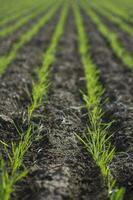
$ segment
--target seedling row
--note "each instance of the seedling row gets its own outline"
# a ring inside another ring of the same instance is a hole
[[[92,2],[88,0],[82,1],[75,0],[71,2],[66,0],[51,1],[41,0],[39,3],[35,0],[32,2],[29,0],[16,5],[16,0],[13,0],[12,4],[7,0],[3,3],[1,8],[0,25],[2,28],[0,32],[1,41],[6,41],[5,38],[9,37],[30,22],[32,25],[19,35],[19,33],[16,41],[12,40],[7,52],[0,56],[0,128],[0,200],[20,199],[63,199],[132,200],[133,195],[132,190],[132,168],[132,146],[133,142],[132,137],[132,109],[133,103],[132,92],[133,73],[132,75],[133,64],[132,51],[124,46],[124,41],[120,39],[118,32],[113,30],[110,24],[106,24],[104,20],[105,18],[115,26],[118,26],[119,31],[127,35],[132,42],[132,21],[128,12],[132,9],[123,1],[122,6],[119,1],[110,0],[109,4],[103,0],[99,2],[95,0]],[[9,12],[7,5],[11,7]],[[114,8],[119,6],[119,10]],[[7,13],[6,18],[3,13]]]

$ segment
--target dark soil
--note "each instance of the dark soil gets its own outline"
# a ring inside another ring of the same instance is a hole
[[[27,106],[28,105],[30,104],[31,98],[30,93],[31,95],[31,90],[33,81],[35,81],[35,71],[40,64],[41,66],[42,60],[42,56],[44,51],[47,47],[48,45],[57,21],[58,16],[55,16],[55,20],[53,23],[52,19],[40,32],[37,36],[33,38],[31,42],[27,43],[20,51],[17,56],[16,60],[11,63],[8,68],[6,72],[0,78],[0,138],[1,140],[7,142],[5,143],[10,143],[11,141],[15,141],[19,139],[18,134],[15,128],[14,123],[18,126],[18,128],[21,132],[22,124],[25,123],[26,118]],[[1,145],[0,150],[2,147]]]
[[[19,13],[20,15],[16,18],[12,20],[9,19],[9,21],[3,25],[2,26],[0,22],[0,30],[4,30],[3,29],[8,27],[9,26],[14,24],[18,21],[31,14],[33,14],[31,13],[36,11],[34,10],[39,10],[39,6],[32,6],[34,7],[29,7],[28,9],[28,7],[20,11],[22,13]],[[8,18],[10,18],[10,13],[12,17],[13,16],[15,15],[15,11],[14,10],[11,14],[10,12]],[[17,9],[16,12],[18,15],[18,11]],[[41,9],[42,4],[40,7]],[[1,21],[1,17],[0,19]],[[7,19],[7,16],[6,17]]]
[[[78,139],[75,134],[83,135],[86,131],[88,123],[88,117],[82,97],[81,91],[85,91],[84,71],[80,60],[80,56],[78,50],[78,39],[75,27],[72,12],[69,15],[64,33],[59,43],[55,63],[51,66],[49,79],[51,84],[48,91],[48,97],[44,97],[42,101],[42,105],[34,111],[32,122],[35,128],[33,132],[34,141],[24,159],[24,163],[22,168],[27,168],[29,171],[28,175],[15,187],[15,191],[12,195],[11,200],[102,200],[108,200],[107,193],[107,187],[98,167],[90,155]],[[89,52],[94,62],[98,66],[100,73],[100,80],[106,90],[105,95],[108,99],[107,103],[102,106],[105,112],[104,122],[115,120],[110,130],[109,134],[113,134],[111,142],[116,149],[116,154],[110,166],[111,172],[118,184],[126,188],[125,200],[132,200],[133,192],[133,127],[132,118],[133,120],[133,74],[114,54],[106,39],[99,33],[96,27],[87,15],[83,14],[89,41]],[[16,125],[20,132],[24,133],[28,123],[27,116],[27,107],[31,102],[32,84],[37,81],[36,71],[42,63],[42,57],[49,45],[59,17],[59,12],[51,21],[43,27],[41,31],[27,44],[19,51],[17,57],[9,66],[4,74],[0,76],[0,140],[4,141],[9,145],[11,141],[18,142],[20,137],[14,125]],[[1,45],[0,56],[9,52],[12,46],[26,30],[36,23],[41,16],[36,17],[36,18],[7,38],[1,40]],[[131,45],[132,40],[129,36],[129,40],[123,35],[121,41],[130,52],[133,52]],[[107,21],[107,19],[103,19],[112,30],[125,35],[119,28]],[[0,152],[6,157],[2,145],[0,145]]]
[[[18,29],[14,32],[7,36],[3,38],[0,38],[0,56],[5,56],[9,53],[12,48],[13,44],[18,42],[21,36],[22,35],[24,34],[34,26],[41,18],[43,16],[49,11],[47,9],[44,14],[44,12],[43,12],[34,17],[33,19],[29,21],[24,25]]]
[[[131,20],[132,18],[132,16],[130,16],[130,13],[128,13],[130,17],[129,19],[125,19],[124,17],[120,15],[115,13],[109,9],[108,10],[106,6],[104,7],[103,8],[114,16],[121,19],[123,22],[130,26],[133,26],[133,21]],[[120,9],[118,7],[115,9]],[[96,9],[95,8],[95,10],[96,10]]]
[[[82,147],[74,133],[81,134],[85,132],[86,126],[85,111],[81,107],[83,104],[79,90],[84,87],[83,74],[83,69],[78,56],[77,49],[77,37],[74,27],[74,23],[71,14],[69,17],[65,32],[60,42],[56,57],[56,61],[51,69],[51,85],[49,89],[49,100],[44,99],[42,106],[34,113],[33,122],[35,124],[40,124],[39,128],[36,132],[36,139],[26,157],[25,161],[25,165],[29,170],[29,175],[24,179],[22,183],[16,187],[16,192],[12,198],[16,200],[18,199],[29,200],[29,199],[36,200],[79,200],[83,199],[86,200],[107,200],[107,191],[105,187],[104,182],[99,169],[94,162],[89,154]]]
[[[115,120],[111,130],[113,134],[112,143],[116,148],[116,155],[110,167],[113,175],[116,179],[118,183],[122,186],[126,187],[126,191],[127,191],[125,199],[128,200],[132,200],[133,194],[133,135],[133,78],[133,74],[127,67],[123,65],[121,61],[115,57],[110,47],[104,38],[101,36],[96,27],[92,22],[89,17],[85,16],[85,24],[88,35],[90,51],[90,53],[94,62],[99,67],[100,73],[101,81],[104,86],[106,90],[105,96],[109,98],[109,102],[104,105],[105,115],[105,120],[107,121]],[[130,47],[131,43],[128,44]]]
[[[125,32],[116,24],[112,22],[106,17],[102,15],[97,11],[98,16],[102,19],[102,22],[106,25],[107,25],[108,28],[112,31],[116,33],[117,33],[118,38],[120,42],[126,50],[133,54],[133,37],[126,32]],[[133,27],[129,24],[126,24],[130,27]]]

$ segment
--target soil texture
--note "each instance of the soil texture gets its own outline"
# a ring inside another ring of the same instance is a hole
[[[37,200],[70,200],[82,200],[80,199],[89,200],[107,200],[107,190],[105,186],[104,181],[100,173],[100,171],[89,154],[82,146],[79,142],[75,134],[82,134],[86,131],[85,128],[87,123],[85,115],[86,114],[83,108],[83,104],[80,91],[78,91],[84,87],[83,75],[83,68],[81,64],[77,50],[77,35],[74,26],[74,20],[70,14],[66,26],[65,33],[60,41],[55,63],[51,68],[51,77],[50,75],[51,84],[49,89],[48,100],[44,99],[41,107],[34,113],[33,122],[41,125],[37,132],[38,136],[32,146],[30,151],[27,155],[25,163],[25,166],[29,166],[29,174],[21,184],[17,186],[16,191],[19,192],[15,194],[14,199],[21,199],[26,200],[30,199]]]
[[[125,199],[127,200],[131,199],[132,200],[133,192],[133,160],[133,122],[132,124],[133,114],[133,73],[129,70],[127,66],[124,66],[120,60],[114,56],[114,54],[111,49],[109,45],[106,41],[101,35],[98,31],[97,28],[89,17],[85,16],[85,24],[88,35],[90,49],[90,53],[94,63],[96,64],[99,69],[100,73],[100,80],[106,90],[105,97],[109,98],[108,99],[108,103],[104,104],[103,107],[105,111],[105,121],[110,121],[115,120],[115,121],[112,127],[111,134],[113,133],[112,142],[116,149],[116,155],[110,167],[113,175],[116,179],[120,185],[126,187],[127,193]]]

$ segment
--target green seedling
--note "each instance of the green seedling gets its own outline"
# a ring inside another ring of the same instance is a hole
[[[9,161],[5,163],[4,159],[2,157],[0,160],[0,199],[3,200],[9,200],[12,192],[14,191],[14,188],[15,184],[27,175],[27,170],[22,169],[24,157],[27,152],[33,141],[32,124],[31,120],[30,122],[29,120],[29,126],[25,134],[21,134],[21,136],[19,132],[20,138],[20,140],[18,144],[14,143],[12,143],[10,149],[9,146],[5,142],[1,141],[4,147],[8,160]],[[54,33],[49,47],[45,53],[44,54],[43,64],[42,65],[37,74],[38,78],[38,83],[37,83],[33,86],[33,90],[32,94],[33,98],[33,101],[29,107],[28,112],[29,110],[29,118],[31,118],[33,113],[34,109],[41,105],[42,97],[46,95],[47,83],[49,69],[55,59],[55,56],[58,44],[62,34],[63,34],[64,30],[65,21],[68,14],[68,5],[67,1],[65,1],[58,24],[57,23],[56,29]],[[8,167],[10,167],[10,172],[8,171]],[[39,138],[34,138],[34,140],[35,140]]]
[[[85,75],[86,85],[87,90],[86,95],[83,95],[84,100],[86,104],[86,107],[88,111],[89,122],[90,124],[88,127],[87,133],[82,137],[78,135],[77,136],[80,141],[84,144],[88,151],[92,156],[96,163],[99,167],[103,176],[104,177],[108,187],[108,194],[110,199],[113,200],[122,200],[124,196],[124,189],[122,188],[118,188],[115,180],[111,175],[110,171],[109,166],[115,154],[115,148],[111,146],[111,141],[110,143],[111,135],[109,135],[109,129],[112,123],[113,122],[105,123],[101,120],[104,114],[104,112],[102,109],[102,101],[104,92],[104,88],[102,86],[99,81],[99,72],[97,68],[93,62],[92,61],[90,56],[89,55],[89,49],[87,35],[84,27],[83,20],[80,13],[79,7],[75,4],[74,3],[73,7],[76,25],[77,26],[79,46],[79,50],[84,68]]]
[[[4,73],[4,72],[8,66],[11,62],[12,61],[16,58],[17,54],[20,49],[21,48],[34,37],[45,24],[51,19],[58,9],[61,4],[61,1],[60,0],[48,11],[49,12],[45,14],[33,27],[19,38],[18,42],[15,43],[12,48],[8,55],[1,57],[0,58],[0,74]]]
[[[3,158],[0,159],[0,199],[3,200],[9,200],[10,198],[10,196],[13,191],[13,187],[16,183],[27,175],[27,170],[21,170],[20,168],[22,167],[24,156],[29,148],[31,144],[32,131],[32,127],[30,125],[25,134],[22,134],[21,138],[18,144],[16,144],[12,142],[11,144],[11,148],[9,148],[9,144],[8,146],[5,142],[1,142],[4,146],[5,152],[7,156],[8,162],[7,161],[5,165],[5,162]],[[10,166],[11,168],[11,172],[8,171],[8,167]]]
[[[81,5],[85,11],[91,18],[92,20],[96,25],[99,31],[103,36],[109,43],[114,52],[118,58],[120,58],[123,63],[124,64],[129,68],[132,70],[133,70],[133,60],[132,56],[123,46],[119,40],[117,34],[115,32],[111,32],[111,31],[107,26],[103,24],[99,17],[91,8],[86,2],[87,1],[81,1]]]
[[[28,114],[30,120],[31,117],[33,112],[40,104],[44,95],[45,97],[47,92],[48,86],[49,85],[48,83],[49,69],[51,65],[54,61],[58,43],[61,36],[63,32],[64,26],[65,21],[67,16],[68,10],[68,4],[66,3],[63,10],[61,14],[61,18],[56,28],[55,32],[52,37],[50,46],[44,54],[43,61],[43,63],[41,67],[38,71],[37,73],[38,79],[38,83],[33,86],[32,95],[32,103],[29,107],[28,110]]]
[[[46,3],[42,0],[41,1],[38,5],[38,2],[34,1],[36,2],[31,1],[33,2],[28,2],[27,0],[27,4],[25,1],[23,5],[20,4],[20,1],[19,3],[15,2],[14,1],[15,5],[13,3],[13,9],[12,9],[7,6],[7,1],[6,3],[6,7],[8,12],[10,9],[10,12],[5,13],[5,10],[3,14],[5,16],[1,19],[0,17],[0,26],[3,26],[15,20],[17,20],[15,21],[19,20],[19,18],[23,17],[29,14],[30,13],[31,13],[37,9],[39,9],[40,6],[44,6],[44,3]]]
[[[126,33],[130,35],[132,38],[133,36],[133,29],[130,25],[125,22],[124,21],[124,20],[118,17],[113,15],[114,14],[110,12],[102,7],[100,7],[96,4],[94,5],[93,3],[93,7],[95,7],[98,12],[102,15],[106,17],[107,17],[108,20],[117,25],[122,29],[120,30],[122,30]]]
[[[31,20],[35,18],[37,17],[35,16],[42,14],[40,13],[44,12],[46,6],[46,4],[44,8],[44,6],[34,11],[34,12],[32,11],[29,15],[25,16],[16,22],[16,23],[9,26],[5,28],[0,31],[0,38],[2,38],[8,36],[10,34],[11,34],[21,27],[23,26]],[[47,4],[50,5],[50,4],[51,3]]]

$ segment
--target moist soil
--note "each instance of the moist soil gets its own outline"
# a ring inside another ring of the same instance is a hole
[[[37,17],[36,15],[32,20],[28,21],[25,25],[22,26],[14,32],[10,34],[10,35],[3,38],[0,38],[0,47],[1,45],[0,52],[0,58],[1,56],[5,56],[9,53],[13,46],[13,44],[19,42],[20,37],[33,27],[41,18],[41,17],[45,15],[45,13],[44,12],[40,13]],[[48,12],[47,10],[46,13]],[[18,22],[17,20],[16,22]]]
[[[126,32],[125,32],[116,24],[112,22],[106,17],[101,14],[97,11],[96,11],[98,15],[101,19],[104,24],[107,25],[107,26],[111,31],[116,33],[118,37],[119,42],[120,42],[125,49],[132,54],[133,54],[133,37]],[[132,25],[128,24],[127,24],[131,29],[132,27]]]
[[[77,138],[76,134],[83,135],[86,131],[87,124],[89,124],[87,114],[80,90],[85,91],[84,73],[78,52],[78,39],[72,14],[70,12],[69,15],[63,37],[60,40],[55,62],[51,67],[49,80],[50,84],[48,93],[48,97],[44,97],[41,105],[33,114],[32,122],[35,127],[33,135],[35,138],[25,158],[23,167],[29,170],[28,176],[16,185],[15,191],[12,195],[11,200],[44,200],[108,200],[106,184],[99,170],[91,156],[86,150]],[[121,63],[119,59],[115,57],[110,47],[106,41],[100,34],[95,26],[89,18],[84,14],[85,25],[88,34],[90,51],[88,52],[99,68],[100,74],[100,80],[106,89],[105,96],[110,100],[102,107],[105,111],[105,121],[117,120],[113,124],[110,134],[113,134],[112,139],[112,143],[116,148],[116,155],[110,167],[112,174],[120,185],[126,187],[126,193],[125,200],[132,200],[133,193],[133,189],[132,185],[133,181],[133,135],[132,131],[133,125],[132,121],[133,115],[133,89],[133,75],[129,69]],[[20,50],[16,59],[10,64],[8,69],[0,78],[0,139],[8,144],[12,141],[19,141],[19,136],[14,124],[16,125],[20,132],[25,132],[27,124],[27,107],[31,102],[31,93],[32,83],[38,81],[35,72],[41,64],[43,52],[48,48],[52,34],[57,23],[58,14],[40,32],[37,36]],[[4,155],[3,147],[0,145],[0,151]]]
[[[106,11],[107,11],[113,15],[114,16],[118,18],[122,19],[123,22],[130,26],[133,26],[133,22],[132,19],[131,21],[132,17],[131,15],[129,19],[125,19],[122,15],[116,14],[114,12],[104,7],[104,9],[106,9]],[[94,10],[96,11],[95,7]],[[130,13],[129,14],[130,16]]]
[[[133,135],[133,125],[132,121],[133,117],[133,73],[129,70],[127,66],[124,66],[120,60],[115,57],[109,45],[106,40],[98,31],[96,27],[92,22],[88,16],[84,15],[85,22],[85,26],[88,34],[89,42],[90,53],[94,63],[98,66],[100,74],[100,78],[103,85],[106,91],[104,96],[108,98],[107,103],[103,105],[105,113],[105,121],[110,121],[114,120],[114,122],[111,130],[109,131],[113,134],[112,139],[112,143],[116,149],[116,155],[110,167],[112,174],[120,185],[126,187],[127,192],[125,199],[127,200],[132,199],[133,195]]]
[[[6,141],[7,144],[12,141],[16,141],[19,139],[18,134],[14,125],[15,124],[18,128],[20,132],[24,132],[23,124],[26,124],[27,107],[31,102],[31,91],[32,85],[36,80],[35,76],[35,72],[42,62],[42,58],[44,50],[46,49],[49,43],[57,21],[58,17],[56,14],[55,18],[55,22],[50,22],[42,28],[36,37],[35,37],[21,49],[16,58],[11,64],[9,64],[8,68],[4,74],[0,78],[0,137],[2,141]],[[3,147],[0,147],[0,151],[1,149]]]
[[[24,19],[22,18],[28,16],[33,13],[31,12],[35,12],[36,9],[39,9],[39,7],[34,7],[30,8],[25,8],[23,11],[23,16],[21,12],[21,15],[16,18],[12,20],[7,21],[4,25],[3,24],[2,26],[0,22],[0,28],[2,30],[11,25],[13,25],[18,21],[22,19]],[[16,14],[14,12],[11,14]],[[10,18],[10,14],[8,17],[9,18]],[[17,13],[18,15],[18,11],[16,11]],[[5,16],[7,17],[7,15]],[[1,17],[0,19],[1,21]],[[40,7],[41,9],[41,6]]]
[[[24,166],[29,168],[29,174],[20,184],[16,186],[16,193],[14,193],[12,199],[27,200],[29,199],[38,200],[46,199],[44,200],[66,200],[70,199],[75,200],[81,199],[92,200],[107,200],[107,190],[105,187],[104,181],[100,173],[99,169],[96,165],[87,151],[82,146],[79,142],[75,134],[83,134],[85,131],[87,122],[85,109],[82,108],[84,104],[82,103],[80,89],[84,88],[83,73],[83,68],[80,62],[76,44],[77,44],[77,35],[74,26],[72,15],[69,15],[66,26],[65,33],[59,43],[59,46],[54,64],[51,68],[50,85],[49,90],[48,99],[44,98],[42,105],[39,109],[35,111],[33,118],[33,123],[36,125],[40,124],[35,134],[37,139],[33,143],[30,150],[26,156]]]

